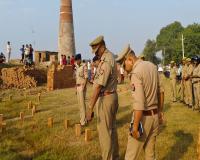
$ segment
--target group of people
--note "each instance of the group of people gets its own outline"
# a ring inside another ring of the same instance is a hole
[[[173,61],[171,61],[170,80],[171,80],[172,92],[172,97],[173,97],[172,101],[175,102],[177,101],[177,94],[180,93],[180,97],[181,97],[180,101],[186,105],[194,110],[200,110],[200,57],[198,56],[193,56],[192,58],[188,58],[184,57],[182,60],[182,66],[180,71],[178,70],[175,62]],[[181,74],[181,87],[179,91],[177,93],[177,86],[179,71]]]
[[[33,64],[33,54],[34,50],[31,44],[28,45],[27,43],[26,45],[22,45],[21,49],[20,47],[21,55],[21,63],[22,63],[29,66]]]
[[[66,59],[66,55],[61,55],[60,60],[60,65],[70,65],[74,66],[75,64],[75,60],[74,56],[70,57],[69,55]]]
[[[107,48],[103,36],[100,36],[90,43],[92,51],[95,54],[92,65],[96,67],[93,79],[93,92],[87,108],[86,106],[85,97],[87,92],[88,72],[88,68],[86,64],[82,63],[82,57],[80,53],[75,56],[76,72],[76,90],[78,102],[80,109],[80,122],[81,126],[84,126],[92,121],[94,116],[94,108],[96,104],[97,123],[97,127],[102,155],[103,160],[119,160],[119,150],[116,117],[119,105],[118,100],[117,86],[118,82],[117,79],[118,75],[117,68],[117,63],[121,65],[126,72],[130,75],[130,84],[134,101],[133,108],[132,118],[130,121],[130,129],[128,130],[129,134],[127,148],[125,158],[127,160],[135,160],[139,158],[142,148],[145,152],[145,159],[151,160],[155,160],[155,147],[156,137],[158,134],[158,127],[163,121],[163,113],[162,115],[164,97],[164,93],[160,90],[159,79],[157,68],[153,63],[137,58],[135,52],[128,46],[115,60],[112,53]]]
[[[22,45],[22,47],[20,49],[21,54],[21,58],[20,62],[26,65],[32,65],[33,63],[33,54],[34,50],[31,44],[28,45],[27,43],[26,45]],[[4,62],[5,62],[9,63],[11,58],[11,54],[12,50],[11,43],[12,42],[8,41],[6,47],[6,57],[2,52],[0,55],[0,59],[1,63]]]

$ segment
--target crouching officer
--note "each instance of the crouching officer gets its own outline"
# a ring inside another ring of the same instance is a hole
[[[81,54],[77,54],[75,57],[76,65],[76,80],[77,96],[78,102],[80,110],[80,122],[81,126],[83,126],[87,123],[86,116],[86,102],[85,104],[86,93],[88,77],[88,72],[87,67],[86,65],[81,63],[82,61]]]
[[[115,60],[112,53],[107,49],[105,43],[104,38],[105,37],[101,36],[97,38],[89,45],[92,47],[93,54],[94,53],[100,58],[100,62],[97,69],[94,79],[93,89],[94,87],[94,89],[90,103],[88,114],[87,119],[88,117],[88,121],[92,121],[93,110],[95,105],[98,99],[97,108],[97,126],[99,137],[100,144],[102,152],[102,159],[105,160],[118,160],[119,158],[118,143],[118,138],[116,124],[116,116],[118,109],[118,96],[116,91],[117,89],[117,69]]]
[[[140,154],[143,148],[145,152],[145,160],[155,160],[155,150],[156,136],[158,135],[159,117],[162,123],[163,117],[162,113],[163,103],[161,100],[159,85],[159,81],[157,67],[152,63],[147,61],[143,61],[137,58],[133,50],[129,46],[117,57],[116,61],[124,65],[125,70],[131,75],[131,85],[133,100],[134,98],[133,107],[132,126],[130,129],[130,134],[128,138],[128,142],[127,147],[125,158],[127,160],[135,160],[139,159]]]

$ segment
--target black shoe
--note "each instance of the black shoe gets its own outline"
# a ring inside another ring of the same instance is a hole
[[[188,108],[192,108],[192,105],[188,105]]]

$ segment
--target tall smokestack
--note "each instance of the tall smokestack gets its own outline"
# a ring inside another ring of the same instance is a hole
[[[74,33],[73,18],[72,1],[73,0],[61,0],[60,15],[60,20],[59,37],[58,47],[59,53],[59,58],[60,60],[60,56],[63,55],[70,56],[75,55],[75,44]]]

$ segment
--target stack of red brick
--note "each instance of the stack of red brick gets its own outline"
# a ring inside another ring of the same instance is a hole
[[[70,88],[75,86],[75,80],[73,67],[69,65],[67,66],[59,66],[55,64],[52,64],[49,69],[48,71],[47,80],[47,90],[51,91],[57,89]]]
[[[8,88],[31,88],[36,87],[39,85],[37,84],[46,83],[47,79],[46,76],[47,78],[45,71],[39,70],[32,68],[14,67],[12,68],[3,68],[1,71],[1,78],[3,82],[3,87]]]

